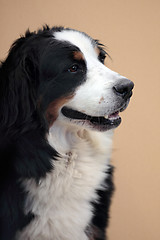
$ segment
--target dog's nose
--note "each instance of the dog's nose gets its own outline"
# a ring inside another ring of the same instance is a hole
[[[132,90],[134,86],[134,83],[131,81],[127,79],[123,79],[121,80],[113,86],[113,89],[116,94],[120,96],[126,100],[132,96]]]

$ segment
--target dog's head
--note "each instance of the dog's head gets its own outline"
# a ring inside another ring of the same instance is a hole
[[[4,121],[13,124],[18,124],[17,117],[24,122],[33,117],[36,119],[34,112],[38,112],[38,116],[43,116],[50,128],[55,121],[72,126],[81,127],[101,131],[105,131],[116,127],[120,124],[121,120],[119,112],[124,110],[127,106],[132,93],[133,83],[129,80],[112,71],[104,65],[104,60],[107,55],[102,46],[97,40],[94,40],[84,33],[70,29],[58,28],[54,28],[50,29],[47,27],[35,33],[27,32],[26,36],[19,39],[15,42],[6,61],[2,64],[0,72],[1,78],[6,79],[1,84],[1,91],[3,96],[6,96],[2,100],[1,106],[4,108],[8,104],[10,105]]]

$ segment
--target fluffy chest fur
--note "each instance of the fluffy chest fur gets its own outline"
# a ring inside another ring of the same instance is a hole
[[[60,153],[60,157],[53,163],[54,167],[53,171],[47,174],[46,178],[41,180],[38,185],[33,179],[24,181],[23,184],[28,194],[25,206],[27,214],[30,211],[34,213],[35,219],[21,232],[17,234],[17,239],[42,240],[63,240],[73,239],[80,240],[87,240],[88,238],[84,232],[89,224],[93,214],[91,201],[98,201],[96,190],[103,188],[103,181],[106,176],[105,172],[108,166],[111,144],[111,139],[112,133],[108,132],[104,134],[95,132],[77,131],[60,127],[55,124],[54,129],[51,129],[48,139],[51,145],[54,145],[55,149]],[[62,145],[59,144],[60,141]]]

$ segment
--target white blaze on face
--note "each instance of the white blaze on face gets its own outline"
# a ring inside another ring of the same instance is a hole
[[[87,68],[87,72],[86,81],[77,89],[74,98],[66,105],[69,107],[76,110],[87,114],[93,116],[102,116],[107,115],[113,113],[117,106],[117,98],[113,92],[113,88],[114,84],[124,77],[106,67],[99,61],[96,42],[84,33],[72,30],[64,30],[61,32],[56,32],[54,35],[55,38],[60,41],[66,41],[78,47],[82,53],[83,53]]]

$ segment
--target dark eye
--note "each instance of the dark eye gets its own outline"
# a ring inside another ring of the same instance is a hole
[[[100,62],[104,64],[104,63],[106,56],[104,55],[99,55],[99,57],[98,57],[100,61]]]
[[[76,73],[78,71],[79,67],[77,64],[75,64],[71,66],[68,70],[68,71],[72,73]]]

